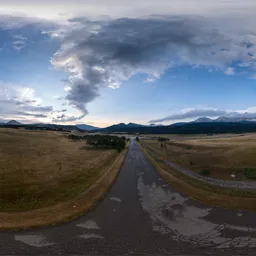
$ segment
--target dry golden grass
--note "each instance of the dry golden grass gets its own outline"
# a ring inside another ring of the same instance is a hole
[[[162,155],[167,159],[178,164],[183,167],[187,168],[198,173],[202,170],[208,170],[211,172],[210,176],[215,178],[228,179],[246,180],[244,173],[246,169],[256,169],[256,135],[255,134],[240,136],[218,138],[218,137],[213,138],[209,136],[204,138],[172,140],[166,143],[166,148],[162,148],[160,142],[153,140],[142,141],[153,150]],[[235,174],[236,178],[232,178],[231,174]]]
[[[73,198],[53,205],[38,209],[31,210],[22,212],[0,212],[0,220],[1,218],[0,227],[1,230],[14,230],[25,229],[44,226],[53,225],[60,223],[66,222],[79,216],[83,214],[87,211],[94,207],[99,200],[103,198],[105,194],[111,186],[117,175],[125,158],[126,154],[128,150],[128,144],[125,150],[120,153],[113,163],[105,168],[102,174],[94,183],[81,193]]]
[[[96,150],[84,149],[85,142],[74,142],[68,139],[63,133],[46,131],[33,131],[6,129],[0,129],[0,211],[14,211],[25,210],[44,207],[72,198],[91,185],[102,173],[107,166],[113,163],[118,154],[115,150],[106,150],[100,149]]]
[[[178,172],[158,159],[142,146],[141,148],[150,162],[153,164],[156,169],[164,179],[178,191],[183,193],[190,198],[197,200],[205,204],[229,209],[255,211],[256,209],[256,194],[252,192],[247,192],[239,191],[228,189],[217,188],[198,181],[190,178],[189,177]]]

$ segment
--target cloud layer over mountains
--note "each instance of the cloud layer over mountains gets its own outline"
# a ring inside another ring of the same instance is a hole
[[[149,123],[159,123],[169,121],[174,121],[188,119],[193,119],[203,117],[211,117],[215,118],[219,117],[232,119],[249,120],[256,120],[256,108],[254,107],[255,108],[250,108],[246,110],[230,111],[226,110],[212,109],[185,109],[177,113],[158,119],[149,121]]]

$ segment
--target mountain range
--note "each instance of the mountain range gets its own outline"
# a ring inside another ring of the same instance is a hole
[[[235,117],[221,116],[215,119],[211,119],[206,117],[201,117],[192,122],[202,123],[211,122],[236,122],[249,121],[253,122],[256,121],[256,120],[246,117]]]
[[[23,124],[15,120],[11,120],[11,121],[5,123],[1,123],[0,125],[3,127],[15,127],[13,128],[19,127],[23,127],[30,130],[41,129],[48,130],[65,131],[72,131],[74,130],[79,131],[83,131],[77,127],[73,125],[66,125],[48,124],[41,123],[33,124]]]
[[[189,134],[212,133],[237,133],[252,132],[256,132],[256,121],[252,120],[246,120],[245,118],[225,117],[220,117],[216,119],[212,119],[205,117],[201,117],[191,122],[183,122],[175,123],[171,125],[158,125],[156,124],[144,125],[133,123],[121,123],[109,126],[104,128],[100,128],[85,124],[71,125],[43,124],[44,123],[32,124],[23,124],[14,120],[13,120],[1,125],[3,126],[22,127],[26,127],[26,129],[45,129],[49,130],[70,131],[96,132],[107,133],[116,133],[121,132],[125,133],[166,134]]]
[[[79,124],[75,125],[75,126],[82,130],[86,131],[90,131],[100,129],[99,127],[92,126],[90,125],[82,124]]]

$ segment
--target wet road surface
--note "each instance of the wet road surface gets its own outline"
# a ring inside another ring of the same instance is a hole
[[[129,151],[115,183],[103,201],[92,211],[72,222],[54,227],[45,228],[19,232],[0,232],[0,255],[89,255],[125,255],[129,254],[154,255],[256,255],[256,213],[248,212],[240,212],[205,206],[178,193],[162,179],[145,157],[136,142],[132,140]]]

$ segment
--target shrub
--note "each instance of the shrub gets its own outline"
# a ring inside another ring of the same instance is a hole
[[[92,135],[87,137],[87,144],[98,148],[114,148],[118,150],[120,153],[125,147],[126,143],[126,139],[125,137],[121,137],[106,135]]]
[[[159,136],[158,141],[162,142],[169,141],[169,139],[168,138],[160,137]]]
[[[206,176],[210,175],[210,170],[209,170],[204,169],[200,171],[200,174],[204,176]]]
[[[79,136],[72,134],[67,136],[69,137],[68,138],[75,141],[81,140],[85,140],[89,137],[85,135],[86,136]]]
[[[249,168],[244,171],[244,176],[245,174],[246,178],[251,179],[256,179],[256,169],[254,168],[255,169]]]

